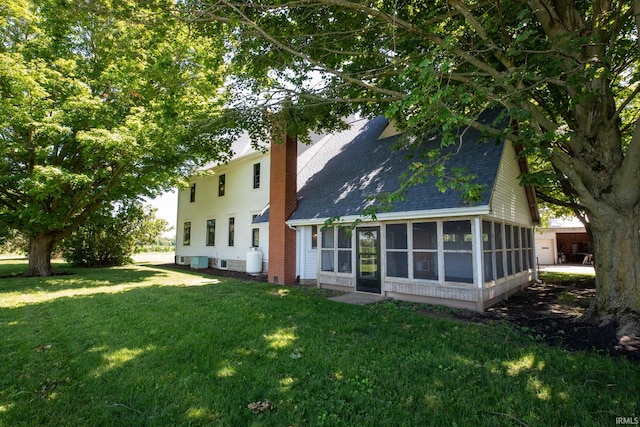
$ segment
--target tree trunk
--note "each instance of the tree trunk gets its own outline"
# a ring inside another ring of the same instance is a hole
[[[29,243],[29,258],[28,269],[24,276],[51,276],[56,274],[51,265],[51,254],[56,240],[54,236],[50,234],[40,234],[31,237]]]
[[[624,210],[607,207],[594,214],[589,215],[593,241],[596,273],[596,294],[590,310],[591,316],[602,321],[617,321],[619,325],[618,330],[619,338],[624,335],[640,335],[640,208]]]

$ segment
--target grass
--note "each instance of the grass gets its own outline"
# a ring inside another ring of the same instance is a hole
[[[573,353],[549,347],[504,324],[483,325],[432,318],[418,313],[414,305],[389,303],[363,307],[331,302],[315,290],[213,278],[139,265],[107,269],[72,269],[60,264],[56,268],[73,274],[48,278],[5,278],[25,268],[23,260],[0,261],[0,354],[0,425],[131,426],[202,425],[245,426],[346,426],[483,425],[488,426],[615,425],[616,417],[640,417],[640,365],[591,353]]]

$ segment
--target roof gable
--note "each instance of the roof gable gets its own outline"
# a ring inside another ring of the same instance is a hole
[[[393,146],[400,136],[377,139],[389,123],[386,119],[379,117],[366,123],[355,137],[348,141],[328,141],[323,148],[325,157],[331,157],[322,168],[316,171],[299,190],[297,208],[289,220],[317,219],[360,215],[364,209],[374,203],[371,199],[383,193],[396,191],[401,187],[400,177],[415,159],[406,151],[393,150]],[[452,190],[440,192],[435,185],[435,178],[430,178],[423,184],[408,188],[406,201],[395,202],[391,212],[404,212],[449,209],[468,206],[488,206],[503,148],[503,143],[480,143],[481,135],[476,129],[467,129],[462,138],[462,147],[447,163],[447,169],[462,167],[476,177],[474,182],[485,186],[480,202],[468,203]],[[427,150],[440,145],[440,137],[433,137],[423,146]],[[458,146],[444,149],[450,151],[458,150]]]

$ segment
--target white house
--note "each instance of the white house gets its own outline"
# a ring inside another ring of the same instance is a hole
[[[177,262],[192,263],[192,257],[201,257],[208,265],[244,271],[254,258],[249,246],[258,246],[270,282],[285,284],[299,282],[314,283],[319,287],[355,292],[370,292],[399,299],[468,308],[480,311],[533,281],[533,227],[539,219],[533,191],[518,184],[518,177],[526,167],[509,141],[484,142],[477,131],[468,129],[460,133],[460,146],[451,148],[448,170],[463,169],[474,177],[474,182],[484,186],[480,202],[468,203],[452,190],[441,192],[435,187],[433,178],[408,190],[405,201],[396,202],[391,210],[377,214],[375,221],[361,216],[362,210],[373,203],[375,196],[398,189],[403,172],[417,159],[391,148],[399,137],[384,117],[371,120],[355,120],[348,130],[324,136],[300,153],[296,139],[282,136],[282,143],[272,144],[268,153],[247,150],[238,152],[231,162],[211,168],[211,175],[194,181],[195,187],[179,195]],[[354,225],[353,230],[340,226],[326,227],[327,220],[338,218],[341,225]],[[440,143],[436,135],[424,143],[425,150]],[[260,165],[260,186],[255,188],[256,164]],[[225,195],[218,194],[222,175]],[[215,237],[211,237],[211,222],[215,221]],[[494,118],[489,112],[484,118],[489,121]]]

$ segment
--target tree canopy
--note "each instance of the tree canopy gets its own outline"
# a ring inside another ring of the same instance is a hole
[[[222,83],[224,64],[218,41],[211,36],[191,34],[187,25],[169,14],[171,1],[139,2],[134,0],[73,2],[58,0],[9,0],[0,7],[0,228],[19,230],[31,240],[29,274],[51,275],[49,255],[54,244],[72,232],[93,212],[114,201],[154,195],[178,183],[200,165],[225,153],[227,145],[209,137],[208,125],[219,113],[219,105],[223,100],[218,91]]]
[[[510,138],[529,161],[533,172],[522,177],[524,183],[535,184],[541,199],[569,208],[583,219],[594,240],[599,289],[592,312],[602,317],[612,316],[624,323],[624,317],[640,315],[640,133],[638,94],[640,90],[640,50],[639,46],[640,0],[439,0],[431,1],[269,0],[253,2],[185,0],[180,3],[190,20],[201,24],[206,32],[209,25],[223,23],[232,28],[228,44],[239,109],[244,110],[248,128],[260,122],[271,105],[286,98],[296,111],[290,118],[295,128],[329,124],[331,120],[355,109],[365,114],[385,113],[409,133],[444,132],[444,144],[457,143],[451,131],[465,125],[480,128],[492,135]],[[484,108],[502,107],[512,123],[507,129],[480,125],[475,119]],[[431,173],[432,162],[414,170],[408,182],[422,182],[421,175]],[[420,139],[407,139],[407,144],[419,144]]]

